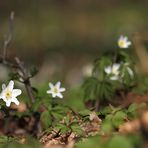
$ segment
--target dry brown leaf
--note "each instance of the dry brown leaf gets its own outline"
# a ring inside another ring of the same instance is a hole
[[[125,133],[123,134],[128,133],[132,133],[137,132],[140,128],[140,122],[137,118],[136,120],[130,121],[127,122],[119,126],[119,132],[121,133]]]
[[[15,109],[20,112],[24,112],[27,111],[27,107],[25,103],[21,102],[20,103],[19,105],[13,104],[11,106],[12,109]]]

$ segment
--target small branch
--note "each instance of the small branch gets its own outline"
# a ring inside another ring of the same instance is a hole
[[[33,94],[33,91],[31,86],[30,77],[29,77],[27,72],[24,66],[18,57],[16,57],[15,60],[19,68],[18,71],[18,73],[23,80],[23,81],[25,85],[26,90],[28,95],[31,100],[32,104],[33,103],[35,102],[35,98]]]
[[[30,77],[26,69],[23,64],[17,56],[14,60],[14,62],[9,61],[7,58],[7,52],[8,44],[9,46],[11,39],[12,41],[13,28],[14,14],[13,10],[10,15],[9,22],[9,28],[8,33],[9,34],[5,35],[3,47],[3,53],[4,54],[0,55],[0,63],[10,68],[11,68],[15,69],[20,77],[23,81],[22,81],[24,84],[28,95],[31,101],[31,103],[34,103],[35,99],[33,92],[33,90],[31,86]]]
[[[7,48],[11,40],[12,40],[13,28],[14,14],[13,10],[10,15],[9,22],[9,28],[8,35],[5,35],[4,39],[3,50],[3,62],[5,63],[7,55]]]
[[[3,46],[3,52],[1,56],[0,54],[0,63],[10,68],[14,69],[17,73],[19,77],[22,80],[17,80],[21,82],[25,85],[25,88],[28,96],[30,100],[30,102],[32,105],[35,101],[35,98],[34,93],[32,88],[30,79],[32,78],[29,74],[26,68],[25,67],[23,62],[17,57],[14,58],[14,61],[11,61],[7,59],[7,52],[8,44],[9,46],[11,39],[12,41],[13,28],[14,12],[12,11],[10,15],[9,24],[9,28],[8,32],[9,31],[7,35],[5,35]],[[38,136],[42,131],[42,126],[40,120],[38,120],[37,125],[37,126],[38,131],[37,129]],[[27,104],[29,110],[30,108],[31,110],[31,105]]]

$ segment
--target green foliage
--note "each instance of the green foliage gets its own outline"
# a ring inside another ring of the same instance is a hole
[[[111,121],[103,121],[103,122],[101,126],[101,131],[103,131],[103,132],[108,134],[112,132],[114,130],[113,127],[113,125],[109,122]],[[107,117],[110,118],[112,117],[110,116]],[[111,120],[112,119],[110,119],[110,120]]]
[[[89,100],[97,100],[97,99],[101,100],[108,99],[106,100],[111,100],[112,96],[113,98],[114,90],[113,85],[109,79],[108,80],[104,71],[104,69],[107,65],[111,63],[111,61],[110,59],[106,57],[103,57],[101,58],[100,59],[95,61],[94,66],[93,72],[91,77],[87,78],[84,82],[83,87],[85,94],[84,93],[84,98],[86,101]]]
[[[20,77],[19,74],[16,72],[10,72],[9,75],[10,80],[18,80],[18,82]]]
[[[127,117],[126,113],[122,111],[117,111],[119,112],[116,112],[112,118],[112,123],[114,127],[119,127],[119,125],[121,125]]]
[[[112,83],[111,83],[108,81],[101,81],[103,82],[98,82],[97,87],[96,85],[95,95],[97,99],[98,97],[101,101],[101,99],[104,100],[111,100],[112,99],[114,95],[114,91]]]
[[[138,116],[138,111],[137,113],[138,110],[146,108],[147,104],[146,106],[146,103],[141,103],[139,104],[133,103],[128,107],[127,111],[126,111],[129,119],[132,119]]]
[[[133,63],[134,60],[132,56],[131,55],[130,53],[129,55],[130,51],[129,50],[125,51],[126,50],[119,50],[118,55],[122,62],[125,63],[131,63],[129,64]]]
[[[113,108],[109,111],[109,109],[108,110],[109,112],[106,114],[105,115],[105,119],[104,119],[102,124],[101,126],[101,130],[106,133],[110,133],[114,128],[118,128],[120,124],[121,125],[127,117],[127,115],[125,111],[126,110],[121,110],[120,108],[116,108],[112,107]]]
[[[95,77],[91,77],[87,79],[86,80],[83,85],[84,91],[85,91],[84,98],[87,102],[87,100],[92,100],[96,99],[95,92],[97,85],[98,81],[99,82]]]
[[[11,142],[17,140],[14,138],[8,137],[4,135],[1,135],[0,138],[0,144],[5,144],[3,143]]]
[[[139,109],[143,108],[146,104],[132,104],[127,108],[115,107],[111,105],[102,109],[97,115],[99,116],[94,115],[94,119],[90,119],[90,110],[85,110],[78,112],[69,107],[67,102],[65,103],[54,98],[47,96],[46,92],[48,87],[44,87],[40,89],[31,86],[30,82],[30,78],[34,77],[38,71],[36,67],[31,67],[29,70],[25,69],[21,65],[20,70],[12,71],[9,75],[11,79],[16,80],[22,82],[27,86],[28,86],[32,89],[33,93],[31,92],[35,97],[35,101],[32,105],[30,110],[30,104],[27,111],[20,113],[8,112],[8,116],[15,115],[18,120],[23,116],[27,115],[33,119],[38,122],[40,116],[41,125],[43,125],[43,130],[50,133],[55,130],[58,134],[58,136],[62,134],[69,136],[71,133],[75,133],[79,138],[88,136],[91,132],[95,133],[100,126],[100,136],[89,137],[83,141],[79,141],[76,145],[76,148],[83,147],[88,148],[92,147],[96,148],[100,147],[113,148],[124,147],[129,148],[133,148],[138,145],[139,147],[139,143],[136,143],[133,137],[131,138],[119,135],[115,133],[121,124],[122,124],[127,120],[137,117]],[[83,86],[84,92],[84,97],[85,101],[92,100],[93,104],[96,100],[96,102],[103,101],[100,103],[110,103],[115,96],[122,91],[123,93],[131,91],[134,87],[134,86],[138,84],[138,91],[142,92],[147,92],[148,82],[148,77],[141,78],[136,80],[136,74],[134,70],[133,61],[128,51],[118,50],[116,54],[112,57],[108,56],[103,56],[95,61],[93,70],[92,75],[85,80]],[[6,136],[0,136],[0,143],[1,147],[9,147],[13,148],[22,147],[28,148],[35,147],[42,147],[37,141],[30,137],[26,141],[25,145],[22,146],[15,138],[11,138]],[[77,87],[77,90],[72,92],[68,97],[72,105],[76,106],[78,103],[76,99],[81,100],[83,93]],[[80,104],[75,108],[84,109],[84,103],[83,106],[81,101]],[[89,128],[93,131],[87,133],[87,128]],[[113,68],[115,64],[119,68]],[[37,113],[38,117],[39,118],[35,117],[35,113]],[[82,125],[87,126],[82,129]],[[102,117],[100,121],[98,116]],[[105,140],[104,135],[108,137]],[[95,129],[96,124],[99,126]],[[105,71],[109,68],[109,72]],[[145,82],[141,85],[140,82]],[[114,75],[116,78],[112,79]],[[10,119],[7,117],[6,121]],[[1,109],[3,109],[3,103]],[[32,122],[28,120],[29,121],[25,123]],[[83,124],[84,121],[87,124]]]
[[[4,139],[6,140],[2,142],[0,142],[0,147],[3,148],[21,148],[19,147],[24,148],[33,148],[31,147],[41,148],[42,147],[41,143],[38,142],[38,140],[36,140],[33,138],[28,136],[27,140],[26,138],[26,143],[24,144],[18,143],[18,139],[13,139],[12,141],[12,138],[7,137],[9,140]]]
[[[127,137],[121,136],[115,136],[112,138],[111,139],[108,144],[107,148],[120,148],[118,147],[123,148],[134,148],[134,147]]]
[[[67,96],[63,101],[63,103],[67,105],[68,106],[72,107],[73,109],[82,111],[84,109],[85,111],[85,106],[83,101],[84,93],[81,87],[79,86],[75,87],[74,87],[68,90]]]
[[[137,81],[136,86],[135,88],[134,86],[133,92],[135,92],[139,94],[143,94],[148,92],[148,76],[146,75],[139,75],[137,78],[136,83]]]
[[[96,59],[94,63],[94,66],[92,75],[102,81],[103,80],[105,79],[105,75],[104,68],[111,64],[112,62],[110,57],[107,57],[103,56],[99,59]]]
[[[42,121],[45,128],[47,128],[51,125],[52,121],[51,115],[48,110],[46,111],[44,111],[41,115],[41,121]]]
[[[96,99],[103,100],[111,100],[112,97],[113,99],[114,94],[113,96],[114,92],[113,85],[110,81],[106,80],[102,81],[99,81],[97,78],[91,77],[89,78],[85,81],[83,85],[83,90],[84,88],[85,93],[84,97],[85,101],[90,100],[98,100]]]
[[[71,124],[71,130],[76,134],[80,136],[84,135],[84,133],[80,125],[78,124],[80,123],[74,122]]]
[[[84,117],[89,115],[91,112],[90,110],[86,109],[79,111],[79,114]]]
[[[84,139],[80,141],[77,143],[76,143],[75,147],[78,148],[84,148],[82,147],[89,148],[91,147],[96,148],[139,148],[143,147],[143,145],[141,137],[139,134],[133,135],[129,135],[125,136],[117,135],[118,134],[114,135],[108,136],[108,138],[104,139],[103,137],[99,136],[90,137],[86,139]]]
[[[67,113],[65,116],[64,116],[61,118],[63,119],[57,122],[53,122],[51,127],[49,127],[49,131],[52,131],[53,129],[59,132],[59,134],[69,134],[74,133],[80,136],[84,134],[84,133],[80,125],[79,124],[79,119],[72,114],[72,112]]]
[[[125,85],[124,88],[127,89],[131,87],[133,87],[133,86],[135,82],[134,80],[135,78],[134,70],[130,67],[130,64],[122,64],[121,67],[120,74],[122,78],[122,83]]]
[[[83,87],[85,94],[84,93],[84,98],[86,101],[89,100],[109,100],[113,99],[114,96],[117,90],[120,90],[121,88],[129,91],[134,85],[135,83],[135,73],[133,67],[132,61],[130,57],[126,52],[122,51],[121,51],[117,57],[119,56],[120,61],[117,62],[119,65],[120,63],[118,78],[117,80],[110,79],[114,76],[114,73],[106,73],[105,70],[108,66],[112,67],[114,63],[115,63],[117,59],[110,58],[109,56],[104,56],[99,59],[95,60],[92,76],[87,78],[84,82]]]
[[[76,144],[75,148],[101,148],[105,147],[105,144],[104,146],[102,142],[101,144],[100,137],[99,136],[95,136],[93,137],[89,137],[89,139],[85,139],[81,141]]]

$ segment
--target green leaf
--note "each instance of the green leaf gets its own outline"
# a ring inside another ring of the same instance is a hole
[[[83,133],[83,131],[81,127],[77,124],[73,124],[71,127],[72,131],[79,135],[82,135]]]
[[[49,111],[44,111],[41,115],[41,121],[42,121],[45,128],[48,128],[51,124],[52,122],[51,117],[51,113],[50,115]]]
[[[64,119],[62,118],[66,115],[56,112],[52,111],[51,113],[54,118],[59,121],[59,120]]]
[[[36,100],[32,105],[32,109],[33,111],[37,111],[41,104],[42,104],[41,100],[37,99]]]
[[[122,124],[124,120],[127,116],[126,113],[122,112],[124,111],[119,111],[113,116],[112,121],[113,125],[116,127],[117,127]]]
[[[112,120],[113,116],[112,114],[108,114],[110,115],[106,115],[105,120],[106,121],[110,122]]]
[[[129,113],[134,112],[138,109],[138,104],[134,103],[132,103],[128,108],[128,112],[131,112]]]
[[[113,128],[113,127],[110,121],[104,121],[101,126],[101,130],[106,133],[108,133],[112,132]]]
[[[131,142],[128,140],[129,139],[123,136],[116,136],[112,138],[109,142],[107,148],[134,148],[134,146],[132,146]]]
[[[79,113],[80,115],[85,116],[90,116],[88,115],[92,112],[90,110],[86,109],[85,110],[81,110]]]
[[[6,136],[0,136],[0,143],[3,143],[8,142],[8,137]]]
[[[70,130],[65,124],[59,123],[57,124],[56,124],[54,128],[58,130],[60,130],[61,133],[66,133]]]
[[[105,100],[103,99],[107,100],[111,100],[112,96],[113,98],[114,91],[111,83],[107,81],[103,80],[105,81],[98,82],[95,92],[95,93],[97,97],[98,98],[102,100]]]
[[[86,139],[82,139],[84,140],[78,142],[78,143],[75,144],[75,148],[105,148],[105,145],[103,144],[102,143],[99,136],[93,136],[95,137],[90,137]]]
[[[82,86],[84,90],[84,100],[95,100],[96,99],[95,92],[97,86],[98,80],[94,77],[89,77],[91,78],[87,78],[84,82],[83,86]]]
[[[18,73],[14,72],[16,73],[11,72],[13,73],[9,73],[9,76],[11,80],[19,80],[20,77]]]
[[[105,107],[101,109],[101,114],[105,115],[111,113],[112,111],[111,107],[109,106]]]

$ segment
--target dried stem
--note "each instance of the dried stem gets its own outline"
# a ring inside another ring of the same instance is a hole
[[[26,69],[23,64],[23,61],[22,63],[18,57],[17,56],[14,60],[14,62],[9,61],[7,58],[7,54],[8,44],[9,46],[11,39],[12,41],[13,28],[14,14],[13,10],[10,15],[9,22],[9,31],[7,35],[5,35],[3,49],[3,53],[4,54],[0,55],[0,63],[8,67],[15,69],[22,80],[22,81],[24,84],[28,95],[31,101],[31,103],[34,103],[35,99],[33,92],[33,90],[31,86],[30,77]]]
[[[33,102],[34,104],[35,98],[33,94],[33,91],[31,86],[30,77],[29,77],[27,72],[23,64],[17,56],[15,59],[15,60],[18,66],[19,66],[18,73],[21,77],[22,78],[25,85],[26,90],[28,95],[31,100],[32,104]]]
[[[12,11],[10,15],[9,22],[9,30],[7,36],[6,34],[4,38],[3,51],[3,62],[5,63],[6,62],[7,52],[7,48],[9,44],[12,39],[13,30],[13,26],[14,16],[14,12]]]
[[[10,15],[9,24],[9,30],[8,35],[5,35],[3,49],[3,53],[4,54],[0,55],[0,63],[10,68],[15,69],[15,70],[19,76],[21,80],[22,83],[24,83],[28,97],[30,98],[31,103],[34,103],[35,102],[35,98],[33,90],[31,84],[30,80],[31,78],[28,72],[25,67],[23,62],[17,57],[15,57],[13,62],[8,60],[7,58],[7,54],[8,44],[9,46],[11,39],[12,41],[13,26],[14,14],[13,10]],[[42,131],[42,127],[40,121],[40,119],[38,123],[37,122],[38,130],[38,136]],[[28,108],[32,107],[30,106],[32,105],[28,105]]]

